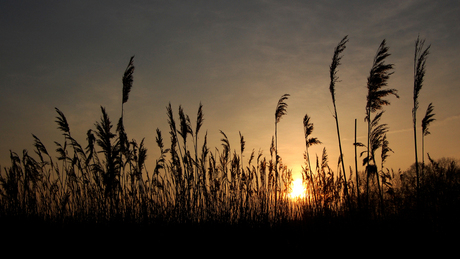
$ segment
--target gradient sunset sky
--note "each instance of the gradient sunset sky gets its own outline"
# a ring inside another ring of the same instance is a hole
[[[100,106],[104,106],[115,125],[121,114],[122,76],[131,56],[135,55],[134,62],[135,67],[133,88],[125,105],[125,127],[129,138],[140,142],[144,136],[148,152],[147,169],[151,172],[159,152],[155,142],[155,129],[160,128],[167,147],[169,142],[166,107],[170,101],[177,117],[179,104],[190,117],[194,128],[199,102],[203,104],[205,121],[199,141],[201,146],[206,129],[210,150],[221,149],[221,129],[229,137],[232,149],[239,150],[239,131],[246,140],[245,159],[249,158],[250,152],[262,150],[267,159],[274,130],[275,110],[278,99],[285,93],[289,94],[287,113],[278,125],[279,153],[285,163],[298,174],[303,161],[304,145],[302,118],[307,113],[315,127],[312,135],[324,143],[311,149],[309,154],[321,156],[322,148],[326,146],[332,170],[336,171],[339,154],[332,101],[329,89],[329,68],[335,47],[346,34],[349,38],[338,74],[340,82],[336,86],[336,100],[346,169],[354,165],[354,120],[358,119],[358,141],[366,142],[367,126],[364,121],[367,90],[367,78],[379,44],[385,39],[391,55],[386,62],[394,64],[394,73],[388,82],[388,88],[397,88],[400,99],[390,96],[382,122],[389,125],[388,140],[393,151],[386,164],[389,168],[406,170],[415,160],[412,122],[413,70],[415,40],[419,36],[431,47],[427,62],[425,81],[419,97],[418,128],[430,101],[434,106],[435,120],[430,127],[431,134],[426,137],[425,149],[434,158],[449,157],[460,158],[460,1],[174,1],[7,1],[0,2],[0,166],[10,166],[9,149],[21,155],[23,148],[33,152],[33,134],[40,138],[49,151],[57,149],[54,141],[63,142],[64,138],[57,128],[55,106],[66,115],[73,136],[86,147],[86,133],[101,116]]]

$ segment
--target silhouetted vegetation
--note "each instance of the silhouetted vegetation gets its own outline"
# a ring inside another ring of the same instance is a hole
[[[418,97],[423,84],[425,72],[425,66],[427,57],[429,53],[430,46],[429,46],[423,50],[425,40],[422,40],[418,37],[415,44],[414,67],[414,78],[413,101],[413,107],[412,111],[414,134],[415,158],[415,164],[417,183],[418,188],[420,184],[420,177],[418,165],[417,137],[416,122],[416,114],[419,106]],[[421,134],[424,136],[424,133]]]
[[[340,162],[342,166],[342,171],[343,177],[346,183],[346,175],[345,166],[343,162],[343,155],[340,135],[339,124],[336,105],[335,98],[335,84],[338,82],[337,69],[340,64],[341,58],[342,58],[341,53],[345,50],[346,46],[345,46],[348,41],[348,37],[346,35],[339,43],[335,49],[331,65],[330,66],[330,85],[329,89],[331,94],[334,108],[334,118],[336,122],[336,126],[338,138],[340,157]],[[344,190],[348,196],[348,189],[346,184]]]
[[[179,105],[177,122],[171,103],[166,107],[169,129],[169,146],[165,145],[162,131],[156,129],[156,141],[159,152],[152,172],[144,167],[149,153],[143,141],[129,140],[123,124],[123,104],[127,102],[133,79],[133,57],[131,59],[123,77],[123,92],[122,113],[116,129],[103,106],[101,117],[87,133],[87,139],[84,145],[72,137],[70,127],[63,112],[56,108],[56,123],[63,136],[62,142],[55,142],[57,157],[52,155],[38,137],[33,135],[35,156],[25,150],[20,154],[10,151],[11,165],[2,169],[0,176],[0,218],[4,224],[34,222],[64,226],[136,226],[175,229],[179,226],[202,227],[211,231],[217,226],[226,230],[244,227],[258,231],[264,229],[299,229],[317,233],[328,231],[382,231],[397,231],[409,227],[420,230],[443,231],[458,227],[460,199],[460,166],[457,160],[447,158],[431,159],[429,164],[422,163],[423,174],[419,176],[416,163],[407,171],[396,171],[383,167],[391,149],[386,136],[389,126],[379,122],[384,112],[373,114],[389,103],[381,98],[391,94],[397,96],[395,89],[383,89],[393,67],[384,63],[388,49],[383,41],[376,55],[367,84],[366,120],[368,124],[368,138],[363,165],[366,169],[362,172],[349,170],[348,178],[341,158],[336,173],[329,165],[329,158],[325,146],[321,155],[311,164],[308,147],[322,143],[312,136],[313,124],[307,114],[303,119],[306,148],[302,175],[307,194],[304,198],[290,199],[292,172],[278,154],[277,125],[287,108],[285,101],[289,95],[284,95],[279,99],[275,113],[275,132],[268,158],[262,151],[253,151],[244,161],[245,141],[241,132],[238,149],[232,148],[226,134],[221,131],[221,149],[208,147],[206,134],[201,133],[204,120],[203,105],[199,105],[194,123]],[[341,147],[335,99],[336,68],[340,64],[341,54],[348,40],[346,36],[336,48],[330,69],[331,79],[330,91],[333,99],[339,143]],[[431,103],[424,120],[423,136],[429,134],[428,125],[433,119]],[[381,149],[381,166],[376,165],[377,149]],[[366,145],[354,143],[356,147]]]

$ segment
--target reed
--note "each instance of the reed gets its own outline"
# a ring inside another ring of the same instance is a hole
[[[429,125],[434,121],[435,121],[433,110],[434,110],[434,106],[430,103],[427,108],[424,118],[423,117],[421,125],[422,127],[422,176],[423,174],[423,173],[425,165],[425,145],[424,140],[427,135],[431,134],[429,131]]]
[[[342,173],[346,183],[347,182],[346,177],[345,166],[343,160],[343,155],[340,135],[339,124],[336,105],[335,98],[335,86],[338,81],[337,69],[340,64],[342,58],[341,53],[345,50],[348,40],[348,36],[345,36],[334,49],[334,52],[331,65],[330,66],[330,84],[329,88],[332,98],[334,109],[334,114],[333,116],[336,122],[336,126],[338,138],[340,156],[340,160],[342,165]],[[344,190],[346,196],[348,196],[348,189],[346,184]]]
[[[303,121],[306,148],[306,155],[305,160],[306,160],[308,164],[307,165],[308,167],[303,169],[303,181],[307,183],[307,178],[311,184],[311,189],[313,192],[313,197],[316,207],[318,207],[317,197],[316,192],[316,187],[314,184],[313,177],[313,173],[310,160],[310,156],[308,150],[309,147],[313,145],[321,144],[321,140],[320,142],[318,138],[312,138],[308,137],[312,134],[314,128],[313,123],[310,122],[310,117],[306,113],[303,119]],[[308,173],[309,171],[310,175],[308,176],[307,172]]]
[[[388,49],[386,45],[386,40],[383,40],[378,49],[371,68],[369,77],[367,79],[367,86],[368,92],[367,97],[365,121],[367,121],[368,125],[367,158],[365,162],[366,164],[366,171],[368,176],[374,174],[376,166],[375,164],[371,165],[370,162],[372,157],[371,154],[371,145],[375,145],[371,143],[372,132],[371,123],[373,121],[372,114],[382,109],[386,105],[390,105],[389,101],[383,98],[389,95],[393,95],[398,98],[397,89],[383,89],[383,87],[387,86],[387,82],[390,76],[394,72],[390,72],[393,68],[393,64],[386,64],[385,59],[389,56]],[[366,193],[369,194],[369,187],[367,187]],[[379,175],[376,173],[377,180],[379,181]]]
[[[415,216],[419,222],[441,226],[455,223],[458,213],[451,209],[459,207],[460,171],[457,160],[445,159],[434,160],[428,155],[430,163],[424,166],[424,177],[419,181],[416,163],[407,171],[385,169],[385,162],[393,151],[387,138],[388,125],[380,122],[384,113],[382,107],[390,103],[383,98],[389,95],[398,97],[396,89],[383,89],[394,66],[384,62],[389,55],[384,40],[378,50],[368,80],[368,92],[366,108],[366,120],[368,124],[368,142],[365,151],[361,152],[366,170],[360,174],[356,165],[356,193],[351,179],[352,169],[348,181],[345,173],[342,152],[338,159],[337,170],[331,168],[326,146],[316,158],[316,166],[311,160],[310,147],[321,143],[317,138],[311,137],[314,127],[307,113],[303,118],[305,148],[305,167],[301,170],[309,194],[303,199],[295,200],[289,197],[292,181],[292,171],[278,153],[278,124],[282,116],[286,115],[288,94],[281,96],[275,109],[275,134],[272,138],[269,153],[266,157],[262,151],[246,153],[246,140],[240,131],[236,149],[227,134],[220,130],[220,147],[208,147],[207,132],[203,132],[204,120],[203,105],[199,103],[195,125],[180,105],[175,112],[170,102],[166,109],[169,133],[166,144],[162,133],[157,127],[155,138],[159,154],[150,172],[145,163],[151,156],[143,140],[130,140],[123,124],[123,113],[115,130],[105,107],[101,107],[101,117],[86,133],[86,147],[75,139],[69,123],[63,112],[56,108],[57,116],[55,120],[63,142],[56,142],[56,155],[52,154],[37,136],[32,135],[34,152],[10,153],[11,165],[0,170],[0,223],[7,219],[37,219],[59,225],[71,223],[82,224],[138,224],[142,226],[242,226],[275,228],[288,225],[311,228],[320,222],[319,226],[336,226],[346,222],[383,222],[387,219],[398,219],[402,227]],[[333,100],[340,149],[340,137],[335,99],[335,85],[338,81],[337,70],[348,37],[344,37],[336,48],[330,69],[331,81],[330,89]],[[356,218],[353,209],[355,200],[359,204],[360,184],[366,180],[367,207],[363,214],[359,205]],[[433,107],[431,103],[422,122],[422,154],[424,136],[429,134],[428,126],[434,121]],[[132,82],[132,57],[125,76],[122,106],[126,101]],[[378,168],[376,160],[379,148],[381,163]],[[355,148],[364,145],[355,140]],[[179,115],[177,124],[174,115]],[[393,226],[390,220],[387,226]]]
[[[426,40],[422,40],[418,37],[415,43],[414,68],[414,78],[413,99],[413,103],[412,116],[414,132],[415,159],[416,168],[417,184],[417,189],[420,184],[419,176],[417,148],[417,138],[416,121],[417,123],[416,115],[419,104],[418,100],[419,94],[423,84],[424,79],[425,71],[426,60],[429,53],[429,46],[423,50],[425,41]]]
[[[165,146],[161,131],[157,129],[156,140],[160,154],[151,173],[144,165],[148,157],[144,141],[130,141],[126,158],[126,179],[120,180],[119,141],[106,111],[101,107],[101,120],[95,123],[95,129],[87,131],[87,146],[84,150],[79,143],[69,135],[70,127],[61,127],[68,138],[58,151],[57,163],[37,136],[33,136],[36,160],[25,150],[21,156],[11,151],[11,166],[4,169],[0,177],[1,211],[3,216],[33,215],[49,222],[105,222],[111,224],[115,222],[125,222],[144,224],[180,224],[185,223],[202,224],[211,222],[234,225],[238,224],[275,225],[308,220],[312,218],[332,219],[347,216],[344,190],[346,183],[341,173],[334,172],[329,165],[329,157],[324,147],[320,157],[316,157],[316,174],[312,173],[315,165],[311,164],[308,148],[321,142],[316,138],[312,138],[313,125],[308,115],[304,119],[305,140],[306,145],[304,177],[312,195],[303,200],[294,201],[289,196],[292,172],[279,156],[278,164],[279,182],[276,184],[274,140],[272,158],[267,159],[260,150],[256,156],[254,150],[243,163],[246,141],[240,132],[239,151],[233,150],[230,139],[222,131],[222,149],[209,153],[206,134],[200,150],[196,146],[186,150],[181,144],[182,156],[176,144],[171,145],[173,151]],[[380,172],[382,182],[371,186],[372,178],[367,181],[369,191],[379,196],[368,195],[371,204],[382,204],[373,216],[406,214],[416,189],[415,178],[410,172],[400,172],[402,184],[397,185],[394,172],[384,169],[384,162],[391,150],[386,136],[387,126],[378,122],[384,112],[380,112],[373,118],[370,151],[368,158],[375,165],[376,149],[382,148],[382,163],[379,171],[376,167],[371,173]],[[423,184],[425,190],[422,196],[429,204],[433,203],[428,193],[429,179],[434,179],[432,175],[441,170],[433,160],[426,168]],[[64,126],[64,114],[60,111],[58,127]],[[449,169],[449,177],[457,177],[455,169]],[[354,200],[356,193],[350,191],[350,201]],[[443,207],[453,205],[444,199]],[[190,156],[189,150],[202,151]],[[457,188],[453,181],[448,188]],[[436,190],[436,196],[442,194]]]
[[[285,94],[281,96],[281,97],[278,101],[275,112],[275,214],[276,216],[277,208],[278,192],[279,188],[278,186],[279,178],[278,165],[279,161],[278,150],[278,136],[277,131],[278,127],[277,127],[282,117],[282,116],[287,114],[287,103],[285,103],[285,99],[286,101],[290,95],[289,94]]]

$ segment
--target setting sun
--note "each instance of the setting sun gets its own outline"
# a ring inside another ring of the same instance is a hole
[[[292,184],[292,190],[289,196],[292,198],[304,198],[306,194],[306,190],[304,186],[303,185],[302,179],[299,178],[299,179],[294,180]]]

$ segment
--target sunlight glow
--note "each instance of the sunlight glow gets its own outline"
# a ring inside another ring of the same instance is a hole
[[[294,180],[293,183],[292,190],[289,196],[294,199],[297,198],[305,198],[306,194],[306,188],[304,187],[302,179],[299,178],[299,179]]]

